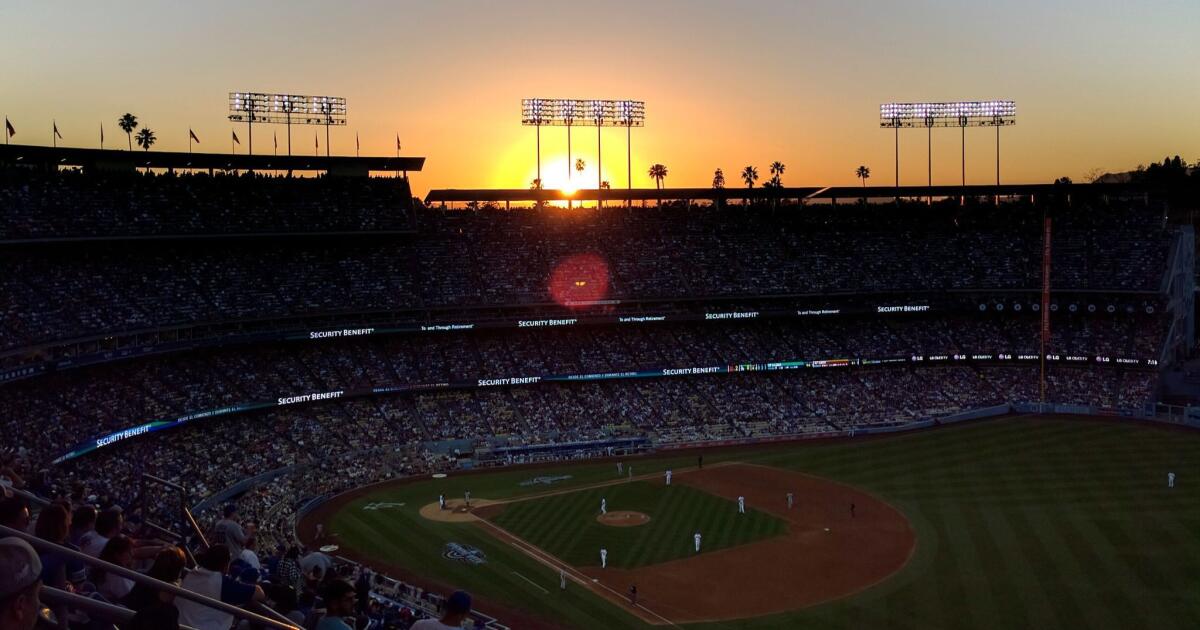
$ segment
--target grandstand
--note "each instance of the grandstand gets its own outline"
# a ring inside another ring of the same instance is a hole
[[[243,523],[257,522],[257,548],[264,557],[297,545],[296,520],[321,499],[375,482],[464,469],[734,444],[867,435],[1023,410],[1160,419],[1161,374],[1189,354],[1194,338],[1194,237],[1165,200],[1138,186],[973,188],[966,202],[815,205],[816,198],[848,199],[852,190],[819,188],[741,204],[736,193],[713,205],[699,192],[654,191],[662,206],[588,209],[471,207],[465,211],[432,207],[437,201],[547,201],[537,196],[455,196],[434,191],[427,205],[413,199],[407,178],[359,176],[376,171],[419,170],[424,159],[280,158],[155,153],[148,156],[13,146],[0,153],[0,238],[5,325],[0,329],[0,466],[31,496],[121,509],[144,537],[168,535],[181,544],[207,534],[226,503],[237,502]],[[398,615],[432,615],[441,601],[418,586],[393,581],[376,585],[377,605]],[[1050,336],[1040,346],[1043,217],[1054,224]],[[903,197],[943,197],[955,191],[912,188]],[[282,175],[304,169],[323,170],[317,179]],[[504,624],[481,613],[478,624]],[[1038,386],[1045,363],[1045,398]]]

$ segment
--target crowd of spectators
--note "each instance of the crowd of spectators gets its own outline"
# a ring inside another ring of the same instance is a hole
[[[0,241],[251,234],[408,231],[412,229],[411,196],[407,180],[400,178],[292,178],[267,175],[210,175],[206,173],[86,175],[77,171],[62,171],[49,176],[29,169],[0,169]]]
[[[788,212],[755,211],[752,221],[735,209],[603,209],[567,215],[554,211],[417,212],[417,232],[411,236],[330,240],[282,239],[269,240],[224,239],[163,243],[104,242],[19,248],[0,255],[9,272],[0,281],[6,325],[0,331],[0,349],[98,334],[249,319],[307,317],[319,315],[604,300],[716,298],[864,292],[1037,289],[1041,286],[1041,211],[1018,205],[1000,212],[907,211],[896,218],[873,210],[806,208]],[[1165,270],[1169,239],[1159,209],[1137,206],[1062,209],[1055,225],[1052,285],[1056,291],[1079,289],[1157,291]],[[871,222],[855,213],[870,213]]]

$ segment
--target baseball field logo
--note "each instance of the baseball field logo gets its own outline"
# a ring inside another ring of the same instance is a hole
[[[560,475],[556,476],[541,476],[526,480],[519,483],[520,486],[549,485],[562,481],[568,480],[573,477],[570,475]]]
[[[374,511],[384,509],[389,509],[402,507],[406,504],[402,502],[398,503],[390,502],[373,502],[366,505],[362,508],[363,510]]]
[[[454,542],[449,542],[444,546],[443,553],[443,557],[447,559],[462,562],[473,565],[481,565],[487,562],[486,555],[484,552],[474,547]]]

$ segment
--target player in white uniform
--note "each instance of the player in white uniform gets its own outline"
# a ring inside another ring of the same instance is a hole
[[[786,495],[786,499],[787,507],[790,511],[793,507],[794,500],[793,493],[789,492]]]
[[[446,508],[446,504],[444,494],[439,494],[439,505],[441,510],[445,510]]]
[[[1168,488],[1173,488],[1175,481],[1175,473],[1169,472],[1167,476],[1168,480]]]
[[[607,549],[602,547],[600,550],[600,554],[602,569],[606,567],[608,554]]]
[[[745,514],[745,501],[744,496],[738,496],[737,500],[738,506],[738,514]]]
[[[605,514],[607,513],[606,504],[606,499],[602,497],[600,505],[600,510],[601,514]]]
[[[468,490],[464,492],[465,496],[465,502],[467,507],[470,507],[470,494],[471,494],[469,490]]]
[[[665,472],[665,484],[669,486],[670,484],[671,486],[672,474],[672,470],[668,468]]]
[[[565,590],[567,582],[567,578],[565,570],[560,569],[560,588]]]
[[[623,463],[621,462],[617,462],[616,464],[618,475],[619,476],[624,473],[623,468]]]
[[[695,552],[700,552],[701,546],[701,541],[702,537],[698,530],[693,536],[694,542]]]

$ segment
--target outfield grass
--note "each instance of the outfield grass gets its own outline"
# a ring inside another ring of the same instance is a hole
[[[634,568],[695,555],[693,533],[702,532],[702,554],[786,533],[786,524],[776,517],[748,508],[745,514],[738,514],[735,503],[683,485],[664,486],[643,481],[588,489],[510,504],[492,522],[573,566],[599,566],[599,548],[607,548],[609,567]],[[601,497],[606,498],[609,511],[630,510],[651,515],[650,523],[634,527],[615,527],[601,524],[596,520]]]
[[[916,529],[918,540],[913,560],[894,577],[856,596],[784,615],[696,627],[779,628],[1200,628],[1200,433],[1165,430],[1141,424],[1043,418],[1009,418],[879,439],[800,444],[706,454],[704,462],[745,461],[818,475],[865,489],[902,510]],[[338,514],[331,525],[345,544],[450,584],[458,585],[572,627],[597,628],[642,627],[635,619],[581,588],[558,592],[558,575],[502,544],[473,525],[429,522],[415,512],[442,492],[455,497],[469,487],[474,497],[499,499],[547,490],[517,483],[541,474],[572,474],[553,489],[575,487],[615,478],[613,464],[584,464],[434,480],[383,490],[357,501]],[[477,568],[441,558],[441,547],[451,539],[486,550],[490,563]],[[691,457],[636,461],[637,473],[695,465]],[[397,510],[363,511],[368,501],[407,502]],[[549,595],[513,576],[514,571],[549,589]],[[1166,472],[1178,474],[1176,489],[1166,489]]]

